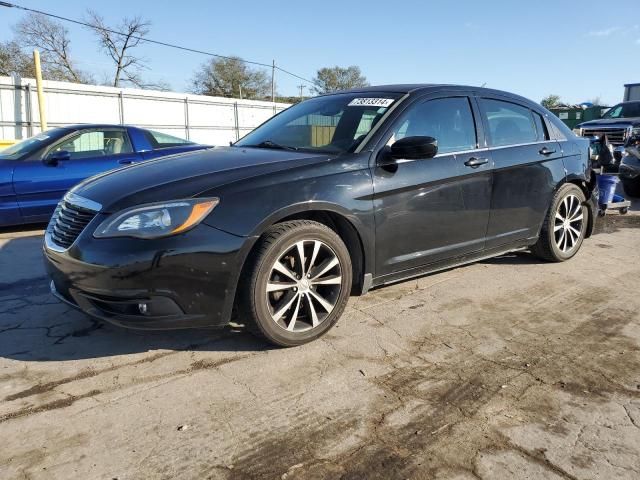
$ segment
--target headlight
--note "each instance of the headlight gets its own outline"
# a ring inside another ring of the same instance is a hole
[[[133,237],[147,239],[162,237],[185,232],[199,224],[215,207],[219,202],[219,198],[201,198],[197,199],[178,200],[170,202],[149,204],[130,208],[112,215],[99,225],[94,234],[96,238],[119,237]]]
[[[582,136],[582,129],[580,128],[573,128],[573,133],[577,135],[578,136]]]
[[[631,132],[632,136],[640,136],[640,127],[634,127]]]

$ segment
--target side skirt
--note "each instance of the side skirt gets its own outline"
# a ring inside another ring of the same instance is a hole
[[[537,241],[537,237],[525,239],[506,246],[505,245],[482,251],[441,261],[423,266],[397,272],[373,279],[372,288],[383,286],[399,282],[413,278],[430,274],[491,258],[505,254],[510,252],[526,250]]]

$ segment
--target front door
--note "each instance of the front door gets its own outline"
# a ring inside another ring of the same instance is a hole
[[[24,222],[46,222],[53,212],[57,203],[69,189],[86,178],[102,172],[117,168],[139,159],[133,151],[130,140],[124,128],[102,128],[76,132],[59,141],[46,151],[42,158],[22,161],[16,166],[14,174],[14,186],[19,206]],[[55,163],[48,163],[44,160],[61,151],[69,152],[69,158]]]
[[[386,147],[403,137],[418,136],[432,136],[438,141],[438,153],[434,158],[418,160],[399,160],[390,165],[376,165],[373,170],[375,219],[376,225],[376,276],[383,276],[418,267],[483,249],[489,216],[491,188],[491,160],[486,148],[480,148],[478,139],[482,137],[482,127],[476,120],[478,113],[467,96],[424,99],[408,107],[384,137]]]

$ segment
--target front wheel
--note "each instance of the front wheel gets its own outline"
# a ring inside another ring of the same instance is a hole
[[[534,254],[547,261],[560,262],[570,259],[578,252],[584,239],[588,222],[588,210],[585,195],[579,187],[573,184],[565,184],[556,192],[542,227],[538,241],[531,249]]]
[[[323,224],[307,220],[295,220],[274,225],[262,237],[250,261],[251,263],[240,291],[238,310],[249,328],[272,343],[281,346],[294,346],[309,342],[323,335],[337,322],[345,308],[351,290],[352,270],[349,253],[341,238],[332,230]]]

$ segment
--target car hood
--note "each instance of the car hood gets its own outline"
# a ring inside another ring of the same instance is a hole
[[[109,213],[135,205],[154,202],[194,197],[201,193],[239,180],[305,165],[327,161],[330,157],[313,153],[268,149],[233,147],[217,147],[204,150],[174,155],[137,164],[91,177],[73,188],[71,192],[101,204],[103,211]]]
[[[610,127],[615,127],[624,128],[629,126],[634,125],[640,124],[640,118],[636,117],[632,118],[605,119],[599,119],[593,120],[579,124],[576,128],[581,128]]]

